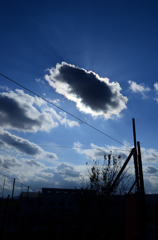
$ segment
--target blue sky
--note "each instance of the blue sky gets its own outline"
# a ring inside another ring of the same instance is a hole
[[[146,193],[158,193],[158,143],[157,129],[158,107],[158,50],[157,46],[158,38],[157,30],[158,26],[158,3],[154,1],[67,1],[60,0],[56,1],[15,1],[2,1],[0,12],[0,26],[1,30],[0,45],[0,73],[12,79],[83,121],[77,120],[60,109],[40,99],[33,94],[23,89],[0,75],[0,96],[1,100],[0,115],[0,140],[1,144],[0,155],[0,172],[14,178],[18,181],[37,189],[44,187],[69,187],[80,186],[80,182],[86,170],[86,162],[95,159],[103,159],[104,153],[108,154],[111,149],[114,155],[121,154],[125,158],[130,151],[123,145],[127,145],[130,149],[133,145],[132,118],[136,121],[137,140],[141,143],[142,156]],[[122,145],[89,127],[84,122],[91,125],[115,139],[124,144]],[[6,180],[6,188],[11,189],[12,185],[11,181]],[[1,175],[1,190],[4,179]],[[17,193],[20,189],[17,183]]]

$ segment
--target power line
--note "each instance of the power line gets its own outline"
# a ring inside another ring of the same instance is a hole
[[[86,122],[80,119],[74,115],[65,110],[58,106],[48,100],[44,98],[38,94],[34,92],[20,84],[10,78],[6,76],[1,73],[0,74],[1,76],[5,78],[19,86],[24,89],[37,96],[50,104],[54,106],[63,111],[69,115],[75,118],[80,121],[80,122],[85,124],[90,127],[106,136],[111,139],[122,145],[131,150],[129,147],[119,141],[105,133],[89,124]]]

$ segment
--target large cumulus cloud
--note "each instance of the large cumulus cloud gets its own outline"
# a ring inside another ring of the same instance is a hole
[[[12,91],[0,93],[0,126],[5,129],[12,129],[20,131],[29,132],[45,131],[49,131],[53,128],[58,127],[59,123],[71,127],[75,126],[79,126],[78,122],[72,121],[67,119],[66,116],[61,116],[52,108],[48,107],[46,103],[41,99],[37,97],[33,97],[28,94],[24,93],[24,91],[22,90],[16,89],[15,92]]]
[[[68,99],[75,102],[78,109],[83,112],[92,114],[94,116],[102,115],[106,118],[110,118],[114,115],[118,116],[123,109],[127,108],[126,105],[128,99],[120,93],[121,89],[119,83],[113,82],[111,84],[107,78],[102,78],[94,72],[90,71],[89,72],[84,69],[82,69],[73,65],[62,62],[61,64],[57,64],[55,68],[48,69],[50,74],[45,75],[45,78],[54,89],[59,93],[63,95]]]
[[[12,148],[18,152],[29,156],[36,157],[45,157],[46,162],[47,161],[50,161],[58,159],[56,154],[55,153],[45,152],[42,148],[35,144],[34,143],[22,138],[12,134],[7,131],[0,131],[0,142],[1,148],[3,147],[6,151],[8,147],[9,148]]]
[[[0,123],[1,127],[3,127],[7,129],[13,129],[23,131],[37,132],[35,131],[40,130],[48,131],[52,128],[58,126],[58,123],[54,121],[50,114],[47,113],[43,111],[44,112],[39,112],[35,106],[33,105],[37,105],[39,106],[43,103],[39,99],[35,97],[35,98],[29,95],[24,93],[23,90],[16,90],[14,93],[13,91],[0,93]]]
[[[35,144],[30,142],[27,140],[14,135],[6,131],[0,131],[0,136],[1,146],[4,145],[4,147],[12,147],[16,149],[18,151],[31,156],[35,156],[40,154],[42,153],[42,149]]]

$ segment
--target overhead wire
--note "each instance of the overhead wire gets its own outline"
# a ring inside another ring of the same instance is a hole
[[[0,74],[1,76],[16,84],[17,85],[33,94],[45,101],[59,109],[63,111],[69,115],[75,118],[81,122],[97,131],[111,139],[120,144],[131,150],[129,147],[119,141],[105,133],[93,126],[84,121],[72,114],[67,111],[56,105],[50,101],[44,98],[38,94],[27,88],[15,81],[1,73]]]
[[[90,147],[92,148],[84,147],[70,146],[66,146],[52,145],[41,144],[37,144],[35,145],[44,147],[53,148],[64,148],[77,149],[75,148],[84,149],[99,149],[99,150],[105,147]],[[122,149],[118,149],[114,148],[116,149],[106,149],[104,150],[115,151],[130,151],[130,149],[128,150]],[[25,143],[15,143],[11,145],[15,146],[14,145],[16,146],[17,145],[28,145]]]

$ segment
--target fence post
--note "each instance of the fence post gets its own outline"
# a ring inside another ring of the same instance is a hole
[[[13,184],[12,195],[12,199],[13,201],[14,189],[15,183],[15,179],[14,177]]]

